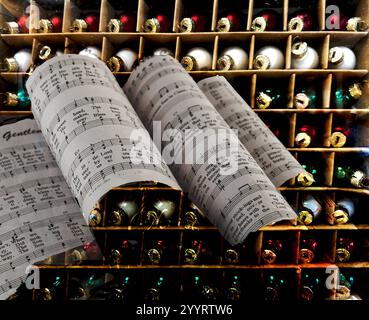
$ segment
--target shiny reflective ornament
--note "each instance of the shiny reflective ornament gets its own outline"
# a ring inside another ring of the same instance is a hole
[[[210,53],[204,48],[200,47],[195,47],[188,51],[181,61],[182,66],[188,71],[193,71],[210,70],[212,65],[212,57]]]
[[[305,187],[311,186],[315,181],[314,176],[311,172],[308,171],[303,171],[305,172],[301,172],[297,177],[297,183]],[[305,166],[305,170],[307,169],[307,166]]]
[[[207,20],[206,22],[206,17],[202,15],[193,15],[190,17],[186,17],[181,20],[179,24],[179,32],[183,33],[196,32],[203,32],[206,30],[206,26]]]
[[[27,72],[29,69],[32,63],[32,59],[31,50],[27,49],[20,49],[13,57],[9,58],[5,58],[1,66],[1,71],[8,72]]]
[[[80,265],[84,262],[83,261],[87,260],[87,253],[82,249],[74,249],[68,253],[67,256],[67,263],[69,264],[76,265]]]
[[[129,48],[124,48],[116,53],[116,54],[107,61],[107,65],[112,72],[123,72],[121,71],[127,72],[132,71],[134,66],[137,62],[138,57],[137,53],[133,50]]]
[[[174,57],[174,53],[170,49],[163,47],[159,48],[158,48],[153,51],[153,55],[160,56],[164,56],[168,55],[172,57]]]
[[[333,214],[333,223],[340,225],[345,224],[351,219],[355,212],[355,206],[353,201],[349,198],[344,198],[340,200],[336,203],[336,208]]]
[[[59,56],[64,54],[61,50],[53,51],[51,48],[51,47],[44,45],[46,46],[41,47],[38,53],[38,57],[41,61],[45,61],[50,59],[55,56]]]
[[[294,15],[290,20],[288,24],[288,31],[293,31],[297,32],[306,31],[312,31],[314,23],[312,15],[307,11],[299,11],[294,14]]]
[[[20,89],[19,89],[17,93],[7,92],[3,94],[0,94],[0,96],[2,99],[2,103],[7,107],[18,107],[27,108],[31,106],[31,104],[29,96],[26,91],[22,88]]]
[[[165,277],[159,276],[158,278],[151,287],[147,289],[144,296],[145,300],[152,301],[160,301],[161,291],[163,286],[164,278]]]
[[[20,33],[29,33],[29,21],[30,17],[26,15],[22,15],[18,20],[17,22],[19,29]]]
[[[95,208],[90,212],[88,220],[90,226],[93,227],[97,226],[101,223],[102,219],[102,215],[100,209],[96,208]]]
[[[241,289],[241,285],[240,280],[238,276],[233,276],[231,282],[226,290],[225,296],[227,300],[234,301],[240,301],[241,297],[241,293],[242,293]]]
[[[293,102],[294,107],[297,109],[301,109],[312,108],[316,107],[316,102],[317,98],[315,89],[309,88],[308,89],[304,89],[298,90],[298,92],[295,96]]]
[[[356,56],[354,52],[349,48],[347,47],[339,46],[337,47],[331,48],[329,51],[329,68],[334,69],[346,69],[350,70],[355,69],[356,65]]]
[[[252,21],[251,28],[251,30],[259,32],[268,31],[274,31],[276,28],[277,14],[275,11],[271,10],[266,10],[262,12]]]
[[[264,248],[262,252],[262,259],[264,263],[271,264],[276,262],[278,258],[279,253],[282,251],[283,247],[282,243],[280,240],[268,239],[264,245]]]
[[[305,225],[309,225],[319,218],[322,212],[322,207],[320,203],[318,202],[316,198],[309,194],[303,197],[301,206],[302,208],[298,215],[298,219],[301,223]]]
[[[336,251],[336,261],[339,262],[347,262],[350,260],[355,247],[355,244],[353,240],[348,238],[340,238],[337,240]]]
[[[134,32],[136,28],[136,20],[135,16],[128,14],[123,14],[117,19],[110,19],[110,20],[108,24],[108,31],[111,32],[115,33],[122,32]]]
[[[20,30],[17,22],[11,21],[13,22],[4,22],[3,26],[0,29],[1,33],[8,34],[16,34],[20,33]]]
[[[235,31],[239,31],[241,28],[241,24],[240,22],[241,20],[238,14],[236,13],[229,13],[229,14],[224,17],[223,17],[218,20],[216,30],[220,32],[226,32]]]
[[[153,205],[154,207],[159,213],[161,215],[166,219],[168,220],[172,218],[174,214],[176,209],[176,205],[173,201],[167,200],[157,200]]]
[[[115,225],[121,225],[123,221],[128,224],[130,224],[130,222],[134,216],[138,213],[138,206],[135,201],[127,200],[125,200],[120,203],[119,202],[119,206],[118,210],[113,211],[111,215],[112,224]]]
[[[305,301],[310,301],[314,299],[315,299],[317,291],[319,290],[320,283],[320,279],[310,276],[306,273],[302,278],[302,285],[300,295],[301,299]]]
[[[202,251],[205,250],[203,241],[199,240],[193,240],[188,248],[185,249],[184,254],[184,263],[191,264],[192,264],[196,263]]]
[[[81,55],[91,57],[89,58],[101,59],[101,50],[96,47],[92,46],[89,46],[79,52],[78,54]]]
[[[343,147],[346,143],[348,138],[350,135],[350,129],[337,126],[338,127],[333,128],[333,133],[331,134],[330,141],[332,147],[339,148]]]
[[[224,259],[226,263],[231,264],[237,264],[239,261],[239,253],[234,249],[230,249],[230,248],[226,250],[224,254]]]
[[[291,65],[292,69],[314,69],[318,67],[319,65],[319,57],[317,51],[309,46],[306,42],[298,41],[293,44],[291,53],[292,53]]]
[[[350,179],[350,183],[354,186],[360,188],[369,188],[369,177],[363,171],[357,170],[352,175]]]
[[[256,104],[257,108],[261,109],[265,109],[271,107],[271,108],[275,108],[282,107],[282,95],[280,91],[280,90],[273,88],[266,88],[261,91],[256,92]]]
[[[310,238],[302,238],[300,246],[301,248],[299,252],[299,261],[302,263],[309,263],[313,261],[315,257],[317,250],[318,246],[318,242],[314,239]]]
[[[281,291],[284,285],[284,279],[279,279],[278,276],[274,275],[270,275],[269,277],[266,277],[264,287],[264,300],[267,301],[276,301],[280,300]]]
[[[284,56],[281,50],[280,51],[277,47],[271,46],[265,46],[257,51],[255,56],[256,56],[254,60],[254,68],[259,70],[274,69],[282,69],[284,66]]]
[[[111,249],[110,252],[109,258],[110,264],[114,265],[118,265],[122,263],[122,255],[120,251],[121,250],[115,249]]]
[[[167,16],[163,15],[157,15],[156,17],[148,19],[144,22],[143,30],[147,33],[170,32],[170,20]]]
[[[363,95],[363,91],[362,84],[360,83],[353,83],[347,88],[342,89],[338,89],[333,92],[333,102],[336,108],[349,108],[353,106],[362,96]]]
[[[38,31],[40,33],[61,33],[62,31],[62,17],[60,16],[54,16],[49,19],[43,19],[39,20]]]
[[[248,56],[245,50],[240,47],[234,46],[233,47],[229,47],[222,51],[217,61],[217,69],[220,70],[244,70],[248,69]]]
[[[350,276],[348,281],[345,276],[341,273],[340,272],[339,279],[339,286],[338,284],[335,294],[336,292],[336,299],[343,300],[349,299],[351,295],[351,290],[354,280],[354,278]]]
[[[72,24],[71,30],[69,31],[74,32],[98,32],[99,30],[99,16],[95,14],[90,14],[84,19],[75,19]]]
[[[347,21],[346,30],[355,32],[356,31],[365,31],[369,28],[368,23],[363,20],[359,17],[352,17]]]
[[[147,253],[147,256],[149,260],[152,264],[159,264],[163,255],[165,249],[165,245],[164,241],[160,240],[156,241],[152,248],[149,249]]]
[[[311,144],[314,139],[316,134],[316,130],[312,127],[308,125],[302,125],[298,130],[295,140],[296,145],[303,148],[307,147]]]

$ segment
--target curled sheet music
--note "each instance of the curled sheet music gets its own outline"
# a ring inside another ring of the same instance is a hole
[[[242,242],[249,233],[257,230],[264,225],[285,219],[294,219],[296,215],[237,137],[206,97],[193,80],[176,60],[168,56],[155,56],[145,60],[133,72],[124,87],[124,91],[149,131],[153,122],[160,123],[164,143],[158,148],[162,150],[163,157],[170,166],[174,175],[194,203],[205,212],[210,221],[217,226],[223,236],[233,245]],[[156,133],[155,126],[151,131],[157,144]]]
[[[144,181],[155,181],[178,189],[179,187],[166,164],[162,161],[160,153],[151,141],[150,137],[113,75],[104,63],[95,59],[79,55],[63,55],[54,58],[38,67],[29,79],[26,84],[31,100],[33,113],[48,143],[67,182],[82,208],[86,219],[90,211],[105,193],[114,188],[130,183]],[[138,131],[142,132],[140,148],[136,148],[136,141],[131,137]]]
[[[200,88],[232,129],[238,129],[239,139],[254,158],[275,186],[279,186],[288,180],[295,177],[304,170],[298,162],[264,123],[223,76],[216,76],[201,80],[198,84]]]
[[[94,240],[89,228],[85,222],[79,206],[70,191],[35,121],[30,119],[20,121],[14,124],[0,127],[0,299],[4,299],[14,292],[17,288],[26,278],[26,268],[36,262]]]

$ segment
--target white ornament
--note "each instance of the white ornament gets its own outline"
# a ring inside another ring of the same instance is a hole
[[[329,54],[329,68],[334,69],[346,69],[350,70],[355,68],[356,66],[356,57],[354,52],[350,49],[348,47],[338,46],[339,47],[334,47],[330,49]]]
[[[308,46],[306,42],[297,42],[293,44],[292,49],[292,54],[291,65],[292,69],[314,69],[318,67],[319,65],[319,56],[316,50]]]
[[[159,48],[158,48],[153,51],[153,55],[158,56],[163,56],[168,55],[172,57],[174,57],[174,54],[170,49],[163,47]]]
[[[210,53],[204,48],[200,47],[196,47],[188,51],[186,55],[182,58],[181,62],[183,67],[188,71],[210,70],[212,65],[212,57]]]
[[[268,69],[282,69],[284,66],[284,56],[281,50],[276,47],[272,46],[265,46],[257,51],[255,56],[254,63],[254,68],[257,69],[263,70]]]
[[[166,219],[168,219],[174,214],[176,206],[174,202],[169,200],[159,200],[154,203],[154,208],[158,210]]]
[[[93,46],[89,46],[79,52],[79,55],[87,56],[93,58],[97,59],[101,59],[101,51],[96,47]]]
[[[244,70],[248,69],[248,56],[245,50],[240,47],[236,46],[235,46],[227,48],[223,51],[217,61],[217,69],[220,70]]]
[[[32,63],[32,57],[31,50],[29,49],[21,49],[23,50],[19,50],[14,56],[14,58],[16,62],[18,70],[18,72],[26,72],[30,67]]]

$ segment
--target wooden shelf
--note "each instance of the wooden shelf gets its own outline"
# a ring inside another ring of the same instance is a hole
[[[295,113],[302,114],[306,113],[311,114],[327,114],[331,113],[336,114],[364,114],[369,113],[369,107],[366,109],[332,109],[328,108],[324,109],[294,109],[290,108],[280,109],[252,109],[257,113]]]
[[[361,153],[367,153],[369,156],[369,147],[352,147],[334,148],[328,147],[324,148],[316,147],[312,147],[310,148],[288,148],[289,151],[294,152],[318,152],[322,153],[327,152],[348,153],[354,152]]]
[[[365,195],[369,195],[369,190],[367,189],[344,188],[333,187],[279,187],[278,190],[281,191],[295,191],[312,192],[331,191],[338,191],[350,193],[355,193]]]

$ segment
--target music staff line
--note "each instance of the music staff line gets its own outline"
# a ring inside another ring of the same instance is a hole
[[[24,209],[13,212],[0,216],[0,226],[1,226],[5,223],[14,219],[22,217],[32,213],[36,213],[43,210],[51,208],[56,208],[62,206],[67,206],[77,202],[75,200],[73,197],[68,197],[70,198],[66,198],[54,200],[50,200],[39,203],[36,205],[32,205],[25,208]]]
[[[40,141],[36,143],[32,143],[23,145],[19,145],[12,147],[5,148],[0,150],[0,158],[6,154],[16,152],[20,150],[25,152],[32,149],[37,150],[38,150],[41,148],[48,148],[48,147],[45,141]]]
[[[2,179],[6,179],[15,177],[22,174],[26,174],[32,172],[36,172],[40,170],[46,170],[54,168],[58,168],[58,167],[55,161],[52,162],[40,164],[36,164],[23,167],[8,171],[0,174],[0,180]]]

